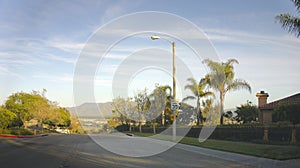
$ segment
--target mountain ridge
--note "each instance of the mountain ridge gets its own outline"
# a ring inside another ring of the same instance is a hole
[[[65,107],[70,111],[70,115],[72,116],[76,116],[79,118],[111,118],[112,116],[112,107],[111,102],[101,103],[97,103],[87,102],[78,106],[72,107]]]

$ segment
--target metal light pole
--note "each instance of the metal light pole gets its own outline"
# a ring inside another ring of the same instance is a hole
[[[160,36],[151,36],[152,41],[153,40],[162,39],[168,41],[170,44],[171,42],[172,47],[173,59],[173,98],[176,103],[176,43],[169,40],[165,38],[161,38]],[[172,136],[174,143],[176,140],[176,110],[173,110],[173,113],[174,117],[172,130],[173,134],[173,138]]]

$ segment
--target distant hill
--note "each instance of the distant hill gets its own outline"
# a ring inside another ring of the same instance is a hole
[[[79,106],[75,107],[69,107],[67,108],[70,112],[72,116],[77,116],[80,118],[103,118],[100,116],[104,116],[106,118],[110,118],[112,115],[112,109],[111,102],[106,102],[108,103],[85,103]]]

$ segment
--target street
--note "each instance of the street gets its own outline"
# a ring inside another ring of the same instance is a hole
[[[86,168],[103,167],[120,167],[124,168],[129,167],[196,167],[299,167],[299,160],[285,161],[277,161],[230,153],[217,151],[195,147],[187,145],[179,144],[162,153],[153,156],[145,157],[127,157],[114,154],[102,148],[87,135],[68,135],[50,134],[49,136],[34,138],[18,139],[0,138],[0,168],[18,168],[22,167],[39,168],[41,167],[46,168],[82,167]],[[127,137],[131,139],[136,137]]]

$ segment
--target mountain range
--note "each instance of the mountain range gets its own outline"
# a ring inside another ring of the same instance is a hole
[[[79,106],[74,107],[70,107],[66,108],[70,111],[71,116],[76,116],[79,118],[103,118],[103,117],[107,118],[111,118],[112,116],[112,107],[111,102],[107,102],[105,103],[85,103]]]

